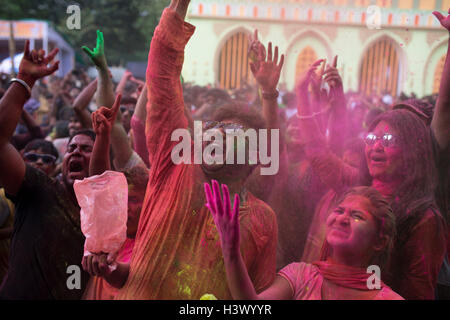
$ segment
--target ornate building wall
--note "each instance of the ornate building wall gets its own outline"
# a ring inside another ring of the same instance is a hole
[[[448,34],[440,28],[438,21],[430,13],[435,10],[447,11],[450,6],[450,0],[271,0],[215,0],[192,0],[188,20],[198,28],[187,48],[185,64],[183,75],[185,80],[202,85],[210,84],[228,88],[241,86],[246,80],[244,56],[243,49],[242,34],[250,34],[255,28],[259,30],[260,38],[263,43],[271,41],[280,48],[281,52],[286,54],[286,60],[280,82],[289,89],[293,89],[299,72],[314,58],[326,58],[329,62],[336,53],[339,57],[338,64],[346,89],[370,91],[389,91],[397,94],[402,91],[408,93],[414,92],[419,95],[432,94],[436,89],[436,84],[440,77],[442,58],[447,49]],[[380,11],[381,29],[370,29],[367,24],[372,25],[374,21],[373,11],[368,10],[369,5],[377,5]],[[235,81],[224,81],[223,76],[227,71],[233,73]],[[378,79],[371,82],[366,82],[370,78]],[[398,57],[387,59],[386,55]]]

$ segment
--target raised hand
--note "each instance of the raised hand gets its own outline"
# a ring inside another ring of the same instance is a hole
[[[51,53],[47,57],[44,50],[32,50],[30,53],[30,43],[28,39],[25,44],[24,56],[20,63],[18,77],[26,82],[31,88],[37,80],[46,76],[53,74],[59,67],[59,61],[54,62],[49,68],[48,65],[52,62],[59,50],[58,48],[53,49]]]
[[[312,81],[316,71],[319,66],[326,60],[320,59],[313,63],[306,73],[302,77],[299,81],[297,85],[298,105],[298,115],[307,115],[310,111],[310,105],[308,89]]]
[[[330,96],[332,99],[343,95],[343,88],[342,79],[337,69],[337,60],[338,56],[335,56],[332,66],[328,66],[327,70],[324,73],[324,81],[328,83],[330,87]]]
[[[267,61],[265,55],[265,49],[262,43],[259,47],[259,54],[257,57],[257,61],[250,63],[250,67],[253,74],[257,82],[261,87],[263,91],[267,92],[271,92],[275,91],[278,84],[281,72],[284,62],[284,55],[281,55],[281,58],[278,64],[278,47],[275,47],[274,56],[272,53],[272,44],[273,43],[269,42],[267,56]]]
[[[258,36],[258,31],[256,28],[252,37],[251,33],[248,38],[248,55],[250,62],[254,64],[256,69],[259,69],[260,65],[260,61],[264,61],[266,58],[266,51],[264,45],[259,41]]]
[[[105,135],[110,133],[113,125],[116,119],[117,115],[119,109],[122,96],[123,95],[119,94],[116,99],[112,108],[111,109],[104,107],[100,108],[92,114],[92,123],[94,131],[98,135]]]
[[[183,19],[185,19],[187,12],[188,7],[190,2],[190,0],[172,0],[170,5],[169,7],[177,12],[178,15]]]
[[[231,205],[229,191],[227,185],[222,185],[223,199],[222,201],[219,188],[219,184],[216,180],[212,180],[212,192],[210,186],[207,182],[204,185],[207,202],[206,205],[212,214],[216,226],[218,230],[221,241],[223,252],[225,256],[229,253],[234,253],[239,251],[239,239],[240,235],[239,226],[239,209],[240,199],[238,194],[235,195],[233,211],[231,209]]]
[[[97,30],[97,43],[95,48],[94,48],[92,52],[88,47],[84,46],[83,45],[82,49],[90,58],[93,63],[99,68],[107,68],[107,62],[104,53],[104,40],[103,33],[99,30]]]
[[[449,31],[450,31],[450,15],[448,16],[446,17],[439,12],[438,11],[434,11],[433,14],[439,21],[443,27]],[[448,12],[450,14],[450,8]]]

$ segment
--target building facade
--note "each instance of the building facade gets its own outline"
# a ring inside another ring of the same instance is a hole
[[[291,91],[295,86],[296,80],[314,60],[322,58],[332,61],[334,55],[339,55],[338,66],[346,89],[368,93],[389,93],[393,95],[414,93],[420,96],[436,93],[438,90],[448,44],[448,34],[431,13],[436,10],[446,13],[450,7],[450,0],[192,0],[188,20],[198,28],[187,47],[183,74],[184,80],[201,85],[211,85],[229,89],[238,88],[252,81],[247,54],[248,45],[247,38],[256,28],[264,45],[271,40],[286,56],[280,83]]]

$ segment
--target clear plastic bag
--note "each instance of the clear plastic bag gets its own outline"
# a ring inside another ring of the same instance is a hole
[[[126,239],[126,234],[128,210],[128,186],[126,178],[123,173],[111,171],[107,171],[100,175],[94,176],[80,180],[75,181],[74,186],[75,195],[81,208],[80,214],[82,231],[86,238],[84,249],[84,255],[91,253],[112,253],[118,251]]]

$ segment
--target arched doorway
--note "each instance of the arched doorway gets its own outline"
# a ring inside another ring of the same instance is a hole
[[[230,36],[221,49],[219,57],[219,67],[218,80],[222,88],[227,89],[233,89],[240,88],[246,84],[254,84],[254,80],[249,66],[248,51],[248,34],[245,32],[238,32]]]
[[[318,60],[317,55],[315,51],[312,47],[308,46],[304,48],[303,48],[297,58],[296,69],[296,79],[299,79],[309,68],[314,62]]]
[[[379,40],[368,48],[365,53],[361,64],[359,82],[359,91],[368,95],[373,94],[380,95],[387,92],[393,96],[398,96],[399,84],[400,66],[399,55],[396,49],[395,43],[390,39],[386,37]]]
[[[434,94],[439,93],[440,85],[444,68],[446,57],[446,55],[443,55],[437,64],[435,69],[433,81],[433,89],[432,93]]]

